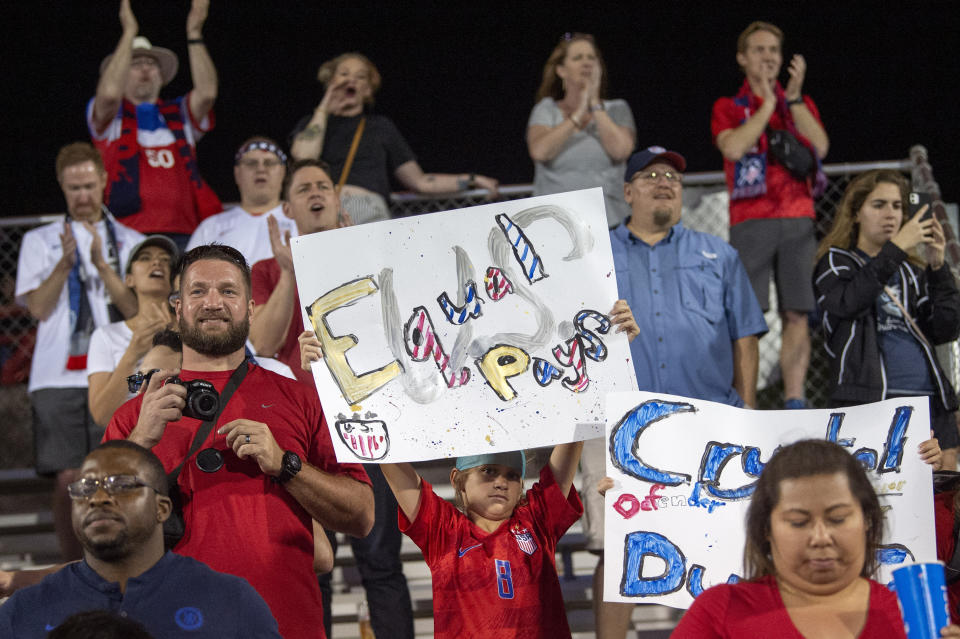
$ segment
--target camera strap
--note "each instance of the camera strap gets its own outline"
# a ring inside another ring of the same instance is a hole
[[[174,487],[181,471],[186,462],[194,455],[206,439],[213,427],[217,423],[229,400],[248,372],[249,364],[246,358],[232,374],[220,395],[219,409],[212,419],[203,421],[196,432],[190,448],[181,463],[167,475],[169,487]]]

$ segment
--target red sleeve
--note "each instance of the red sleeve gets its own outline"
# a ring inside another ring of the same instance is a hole
[[[954,522],[953,503],[956,493],[955,491],[938,493],[934,495],[934,507],[936,542],[936,557],[947,564],[952,557],[955,550],[956,542],[954,534]]]
[[[571,525],[583,515],[583,506],[576,490],[572,483],[568,496],[563,496],[548,464],[542,468],[539,481],[527,493],[527,497],[533,519],[538,522],[544,522],[546,530],[554,541],[559,540]]]
[[[735,128],[741,124],[734,108],[733,98],[728,97],[722,97],[715,101],[712,109],[711,120],[711,131],[714,144],[716,143],[716,138],[718,134],[725,130]]]
[[[934,504],[936,547],[936,557],[945,564],[949,564],[956,550],[956,535],[954,531],[955,520],[954,509],[954,500],[956,496],[956,490],[934,494]],[[960,581],[948,582],[948,599],[951,618],[951,623],[960,624]]]
[[[671,639],[701,639],[720,638],[724,636],[718,629],[723,628],[732,589],[729,585],[723,584],[707,589],[696,598],[691,606],[684,614],[679,623],[671,635]]]
[[[428,481],[421,478],[421,491],[420,502],[416,518],[411,522],[398,505],[398,529],[407,535],[421,549],[426,563],[431,566],[448,548],[444,538],[457,532],[453,520],[458,516],[464,516],[450,504],[436,495]]]
[[[279,277],[278,273],[279,267],[274,257],[256,262],[251,269],[251,286],[253,299],[256,305],[263,305],[267,303]]]
[[[143,395],[141,394],[127,401],[116,410],[105,431],[101,442],[120,439],[126,439],[135,427],[139,416],[140,409],[143,399]]]

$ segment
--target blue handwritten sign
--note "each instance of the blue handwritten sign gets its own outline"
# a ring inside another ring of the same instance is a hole
[[[931,469],[918,458],[917,445],[930,437],[927,398],[906,398],[835,410],[774,411],[743,410],[715,403],[667,395],[633,392],[610,394],[607,399],[607,472],[616,485],[605,494],[605,601],[657,603],[685,609],[708,586],[743,579],[744,522],[749,499],[766,462],[780,446],[800,439],[823,438],[843,446],[860,461],[875,486],[885,512],[885,535],[878,555],[881,581],[890,581],[890,570],[903,563],[935,560]]]

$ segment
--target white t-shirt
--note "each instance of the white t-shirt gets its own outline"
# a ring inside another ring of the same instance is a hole
[[[282,204],[260,215],[252,215],[241,207],[237,206],[203,220],[192,235],[187,246],[187,250],[213,242],[224,244],[239,250],[250,266],[259,261],[274,257],[270,242],[267,219],[271,216],[276,218],[282,236],[288,230],[293,238],[298,235],[295,222],[282,213]]]
[[[290,367],[277,359],[264,357],[258,355],[254,357],[258,364],[265,369],[291,379],[296,380],[296,377]]]
[[[45,388],[87,388],[87,370],[66,370],[71,332],[69,316],[68,285],[64,284],[56,305],[48,318],[39,322],[28,387],[28,392]],[[26,294],[38,288],[51,274],[62,255],[61,235],[64,222],[58,221],[29,231],[24,235],[19,254],[15,293],[17,303],[26,307]],[[86,275],[86,291],[95,325],[102,326],[109,323],[106,288],[90,259],[92,236],[78,221],[70,222],[80,256],[81,267]],[[145,236],[113,220],[120,266],[125,265],[130,252]],[[106,256],[108,243],[105,223],[102,219],[95,225],[101,238],[104,256]]]
[[[115,370],[132,339],[133,333],[124,320],[99,327],[92,334],[88,351],[87,370],[88,375],[102,372],[111,373]],[[133,374],[136,370],[131,370],[126,374]],[[138,361],[135,368],[139,367],[140,361]]]

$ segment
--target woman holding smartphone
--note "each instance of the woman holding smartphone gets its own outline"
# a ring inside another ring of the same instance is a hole
[[[874,170],[863,174],[851,181],[840,204],[832,228],[819,245],[814,283],[825,335],[825,347],[831,360],[832,406],[867,403],[892,397],[925,395],[930,397],[931,426],[943,450],[943,469],[955,471],[960,443],[954,414],[958,406],[957,397],[938,362],[933,346],[955,340],[960,332],[960,296],[952,273],[944,261],[945,236],[937,218],[925,215],[930,205],[926,205],[910,218],[903,214],[908,195],[908,182],[898,171]],[[919,247],[926,256],[922,259],[910,254]]]

